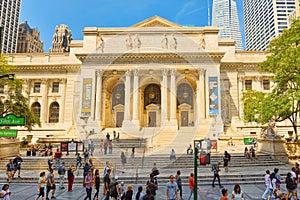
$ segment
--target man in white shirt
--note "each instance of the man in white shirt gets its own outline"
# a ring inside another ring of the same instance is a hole
[[[263,195],[262,194],[262,199],[267,199],[270,194],[269,195],[270,191],[270,171],[268,170],[266,170],[266,174],[264,178],[265,178],[265,183],[266,189]]]

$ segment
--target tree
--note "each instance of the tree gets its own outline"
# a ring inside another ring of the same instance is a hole
[[[12,74],[14,67],[8,64],[8,63],[5,57],[1,54],[0,55],[0,75],[2,76],[0,80],[0,89],[2,94],[0,94],[0,117],[3,117],[8,114],[14,114],[19,117],[25,117],[26,121],[25,126],[29,131],[31,131],[34,125],[40,125],[40,121],[38,117],[33,114],[29,106],[28,99],[21,94],[20,88],[22,87],[22,83],[19,79],[15,78],[10,78],[2,75]]]
[[[280,121],[289,120],[293,127],[296,137],[297,135],[297,120],[300,109],[300,20],[295,20],[292,24],[291,28],[287,29],[278,37],[272,40],[267,51],[269,54],[266,60],[259,65],[259,71],[268,72],[274,74],[274,86],[271,92],[266,94],[255,91],[247,91],[244,95],[243,99],[244,105],[245,121],[255,121],[259,123],[265,123],[272,119],[278,122]],[[254,118],[255,114],[259,116]]]

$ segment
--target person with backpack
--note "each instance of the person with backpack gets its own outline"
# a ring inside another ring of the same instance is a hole
[[[294,200],[297,200],[297,194],[296,196],[297,187],[297,183],[292,177],[292,176],[291,172],[288,172],[286,178],[286,182],[285,180],[286,184],[287,192],[287,196],[291,196],[289,195],[292,194]]]
[[[37,196],[35,200],[38,200],[40,196],[41,198],[42,196],[42,200],[44,200],[45,192],[44,194],[44,189],[46,184],[46,180],[45,176],[46,174],[45,172],[41,172],[40,175],[40,177],[38,181],[38,192]]]
[[[277,178],[275,173],[273,173],[275,172],[271,173],[270,178],[270,182],[269,189],[270,191],[268,195],[268,199],[273,198],[274,198],[274,193],[277,192],[275,191],[280,189],[280,187],[279,180]]]
[[[84,158],[84,162],[87,163],[89,158],[89,151],[85,148],[84,152],[83,153]]]
[[[79,174],[79,170],[81,166],[82,159],[79,153],[77,153],[76,162],[76,172],[75,173],[77,177]]]
[[[13,161],[14,160],[10,159],[6,166],[7,181],[9,183],[11,178],[12,178],[14,171],[14,166]]]
[[[151,196],[152,194],[155,198],[156,194],[156,190],[158,189],[158,184],[157,180],[154,179],[154,175],[152,174],[150,174],[150,178],[147,182],[146,185],[146,189],[149,189],[151,192]]]
[[[14,165],[14,173],[12,177],[13,177],[16,172],[17,170],[18,172],[18,178],[22,178],[20,176],[21,169],[21,165],[23,161],[22,157],[21,159],[21,154],[18,154],[14,159],[13,161]]]
[[[58,147],[57,150],[54,155],[56,163],[56,169],[58,169],[59,168],[62,155],[62,153],[59,149]]]
[[[115,182],[111,182],[109,188],[109,194],[111,195],[109,195],[112,199],[113,200],[117,200],[120,196],[118,181],[118,176],[115,176],[114,181]]]
[[[218,179],[218,183],[220,188],[224,188],[223,187],[220,182],[219,170],[220,172],[221,170],[219,167],[220,163],[221,164],[220,160],[217,164],[213,164],[212,166],[212,170],[214,174],[214,177],[212,183],[212,187],[215,187],[215,184],[214,183],[216,178]]]
[[[65,166],[65,162],[62,162],[62,163],[61,167],[60,165],[58,169],[59,179],[59,188],[61,189],[65,189],[64,186],[64,181],[66,170]]]
[[[126,191],[125,190],[124,182],[122,181],[119,187],[120,197],[121,200],[124,200],[125,198]]]
[[[108,169],[104,177],[104,185],[103,189],[104,187],[104,191],[103,193],[106,197],[105,196],[105,200],[109,200],[109,195],[110,195],[109,191],[111,180],[110,173],[111,175],[111,169]]]
[[[54,176],[53,169],[49,169],[51,170],[48,172],[50,172],[46,177],[47,182],[46,187],[46,200],[49,200],[48,195],[51,190],[52,190],[52,195],[51,199],[55,199],[55,195],[54,197],[56,189],[55,180]]]
[[[224,164],[223,164],[225,172],[228,172],[228,167],[229,169],[228,164],[231,159],[231,155],[226,151],[225,150],[223,158]]]

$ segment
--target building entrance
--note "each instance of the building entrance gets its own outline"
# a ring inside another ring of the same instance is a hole
[[[188,111],[181,111],[181,126],[188,126],[188,120],[189,122],[188,117]]]
[[[156,127],[156,112],[149,112],[148,116],[149,116],[148,126],[151,127]]]
[[[116,127],[122,127],[122,123],[124,119],[124,112],[116,112]]]

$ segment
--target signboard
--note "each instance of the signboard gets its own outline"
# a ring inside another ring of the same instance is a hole
[[[213,114],[214,115],[219,114],[219,107],[218,90],[218,77],[209,77],[209,114]]]
[[[24,126],[25,124],[25,118],[23,117],[17,117],[13,114],[9,114],[4,117],[0,117],[0,126]]]
[[[71,152],[77,151],[76,150],[76,143],[75,143],[72,141],[68,143],[68,151]]]
[[[84,144],[81,142],[76,142],[72,140],[73,141],[67,142],[61,142],[61,151],[68,152],[79,152],[84,150]]]
[[[82,98],[82,105],[81,110],[82,116],[90,116],[91,114],[91,109],[92,91],[92,79],[90,78],[86,79],[83,79],[83,83]]]
[[[253,144],[252,139],[253,138],[244,138],[244,145],[252,145]]]
[[[18,131],[17,130],[5,129],[0,129],[0,137],[17,137],[17,133]]]

